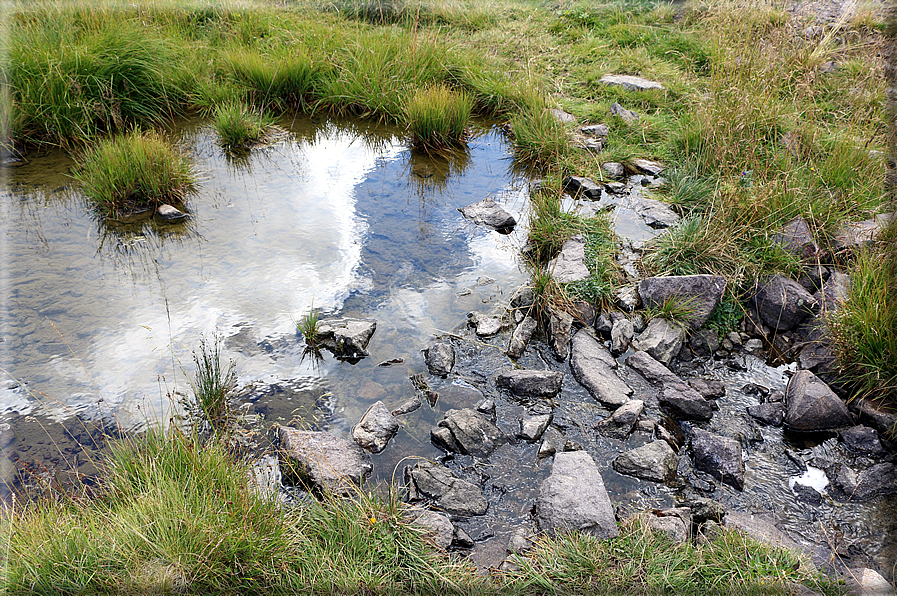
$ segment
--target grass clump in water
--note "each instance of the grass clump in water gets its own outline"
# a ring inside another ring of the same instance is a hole
[[[468,123],[473,109],[473,100],[465,91],[458,92],[444,85],[435,85],[414,92],[405,105],[404,112],[406,123],[413,143],[424,150],[431,151],[439,151],[462,144],[466,140]]]
[[[104,139],[86,152],[79,167],[74,176],[83,186],[85,194],[92,199],[101,213],[108,216],[117,217],[123,214],[155,207],[166,202],[183,202],[187,194],[195,190],[197,185],[195,176],[188,161],[157,132],[143,132],[136,129],[124,135]]]
[[[217,107],[213,114],[213,124],[218,135],[220,144],[227,150],[233,151],[248,148],[254,144],[260,142],[265,136],[274,119],[266,115],[254,113],[241,103],[231,102]]]
[[[200,341],[199,351],[194,351],[193,356],[196,369],[191,382],[195,400],[186,404],[192,419],[202,421],[210,425],[213,430],[222,430],[232,421],[233,415],[232,401],[237,385],[235,364],[232,360],[224,364],[221,352],[221,339],[216,337],[211,343],[204,339]]]
[[[298,321],[296,321],[297,328],[304,337],[307,347],[314,350],[319,347],[319,337],[318,330],[320,319],[320,313],[312,306],[309,311],[302,315]]]

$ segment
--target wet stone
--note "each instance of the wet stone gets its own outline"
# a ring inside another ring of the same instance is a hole
[[[485,315],[481,313],[472,312],[468,316],[469,322],[474,325],[476,331],[476,335],[480,337],[489,337],[497,334],[503,329],[503,321],[498,317]]]
[[[693,429],[692,446],[693,457],[696,469],[706,472],[718,480],[739,490],[744,490],[744,466],[741,445],[735,440],[719,436],[696,428]]]
[[[826,384],[810,371],[800,370],[788,382],[785,392],[786,410],[785,423],[790,429],[800,431],[818,431],[842,428],[852,424],[850,416],[846,405]]]
[[[423,350],[426,364],[431,375],[446,377],[451,371],[455,363],[455,352],[453,347],[447,343],[442,342],[432,344]]]
[[[560,392],[564,374],[560,372],[543,370],[521,370],[506,370],[498,374],[496,382],[497,387],[508,389],[512,393],[521,397],[554,397]]]
[[[675,383],[682,383],[682,380],[665,366],[656,360],[647,352],[638,351],[628,356],[625,361],[628,366],[636,371],[652,384],[659,385],[670,382]]]
[[[773,402],[756,405],[748,406],[747,411],[749,415],[764,424],[777,427],[782,425],[784,417],[784,405],[780,402]]]
[[[591,395],[600,402],[608,405],[617,406],[624,404],[632,393],[632,389],[618,376],[615,370],[617,364],[612,355],[585,329],[581,329],[573,336],[572,352],[570,364],[574,376],[579,383],[588,390]]]
[[[556,358],[560,361],[566,360],[569,354],[570,348],[571,336],[573,325],[573,317],[567,312],[555,309],[550,310],[548,325],[548,340]]]
[[[670,480],[675,476],[678,465],[678,457],[675,452],[666,441],[657,440],[639,447],[619,454],[612,464],[613,469],[619,473],[655,482],[664,482]]]
[[[691,378],[687,382],[690,387],[699,393],[706,399],[720,399],[726,395],[726,388],[724,383],[715,379]]]
[[[458,445],[463,453],[479,457],[486,457],[499,446],[507,441],[507,436],[481,414],[471,409],[463,409],[457,410],[453,409],[445,413],[443,420],[439,422],[439,426],[449,429]]]
[[[620,440],[625,440],[632,431],[634,426],[644,411],[644,402],[640,400],[630,400],[616,410],[607,418],[598,422],[595,428],[599,435],[606,436]],[[653,430],[653,425],[649,431]]]
[[[284,472],[308,487],[320,491],[329,491],[339,494],[351,494],[355,487],[359,487],[372,471],[372,466],[365,453],[358,445],[326,432],[304,431],[282,426],[278,430],[282,453],[292,461],[292,465],[286,466]]]
[[[400,416],[414,412],[422,406],[422,402],[418,396],[408,399],[391,412],[393,416]]]
[[[188,217],[189,215],[172,206],[167,204],[162,204],[157,207],[156,211],[156,215],[163,221],[170,223],[181,221]]]
[[[876,430],[866,426],[856,426],[845,430],[841,431],[840,436],[842,441],[847,448],[854,452],[875,457],[881,457],[887,453],[883,446]]]
[[[526,315],[513,331],[509,339],[508,347],[506,352],[508,356],[514,359],[520,358],[525,351],[526,347],[537,327],[538,323],[536,319],[528,315]]]
[[[482,201],[458,209],[464,217],[476,225],[483,225],[498,231],[510,231],[516,224],[515,218],[502,208],[500,205],[490,198],[487,198]]]
[[[589,178],[576,176],[568,176],[563,181],[563,187],[565,192],[575,198],[581,195],[587,199],[596,201],[601,199],[601,187]]]
[[[612,505],[607,493],[600,473],[591,456],[581,450],[555,454],[551,475],[542,482],[536,508],[537,521],[541,530],[550,535],[574,530],[602,539],[614,537],[619,533]]]
[[[496,405],[494,401],[490,399],[486,399],[479,403],[476,407],[476,411],[486,416],[494,423],[496,419]]]
[[[431,428],[430,434],[431,442],[440,448],[452,453],[459,453],[461,450],[456,441],[453,434],[448,428],[442,427]]]
[[[680,325],[659,317],[654,317],[648,324],[646,328],[632,343],[634,349],[645,351],[655,359],[667,366],[679,352],[683,344],[685,336],[685,329]]]
[[[531,442],[539,440],[552,420],[552,414],[541,414],[543,415],[530,416],[523,418],[520,422],[520,429],[518,433],[518,437]]]
[[[457,477],[449,470],[443,466],[429,462],[421,461],[410,472],[410,477],[418,494],[433,500],[435,505],[449,514],[463,516],[481,515],[485,514],[488,508],[488,503],[478,487]]]
[[[382,452],[390,440],[397,434],[399,427],[398,422],[381,401],[377,401],[369,408],[352,432],[353,438],[357,444],[366,450],[376,454]]]
[[[638,197],[633,200],[634,211],[642,218],[648,226],[657,229],[663,229],[672,227],[678,224],[680,220],[679,216],[672,209],[669,204],[659,200],[643,197]]]
[[[337,358],[358,359],[368,356],[367,347],[376,329],[377,321],[370,319],[336,318],[319,321],[317,334],[320,345],[332,351]]]

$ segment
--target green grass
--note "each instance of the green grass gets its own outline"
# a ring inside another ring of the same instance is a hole
[[[405,103],[404,112],[407,127],[413,144],[427,151],[437,152],[460,145],[465,141],[473,104],[471,97],[465,92],[457,92],[443,85],[437,85],[415,91]]]
[[[236,364],[232,361],[224,363],[221,353],[221,339],[217,337],[211,342],[205,339],[201,340],[198,351],[193,352],[195,370],[191,382],[194,400],[186,404],[192,422],[207,423],[214,431],[226,431],[234,416],[234,406],[232,402],[237,386]]]
[[[249,148],[263,139],[274,119],[265,114],[259,114],[255,113],[242,104],[234,102],[221,105],[216,108],[212,117],[212,123],[218,135],[220,144],[226,149],[231,151]]]
[[[101,214],[114,217],[169,202],[182,203],[197,186],[196,179],[189,162],[159,133],[135,130],[128,133],[100,140],[94,147],[88,148],[73,176],[81,183],[85,195],[91,199]]]
[[[297,328],[305,340],[306,346],[312,350],[317,349],[319,340],[318,335],[318,327],[320,320],[320,315],[313,305],[308,312],[302,315],[296,322]]]

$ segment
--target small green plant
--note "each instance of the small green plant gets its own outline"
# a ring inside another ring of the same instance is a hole
[[[113,217],[153,207],[166,202],[183,202],[188,194],[197,188],[196,178],[188,161],[157,132],[143,132],[136,129],[124,135],[104,139],[86,152],[73,177],[83,185],[84,193],[91,199],[102,214]]]
[[[254,113],[241,103],[231,102],[218,106],[215,110],[213,116],[213,124],[218,135],[219,141],[224,148],[232,151],[247,148],[263,139],[273,121],[271,117],[263,113],[261,114]]]
[[[696,315],[695,302],[696,298],[692,297],[669,296],[660,304],[654,307],[649,307],[645,309],[645,315],[648,320],[659,317],[687,326],[690,321],[694,319]]]
[[[467,136],[467,127],[473,107],[473,99],[464,91],[458,92],[444,85],[434,85],[417,91],[409,98],[404,108],[405,120],[413,143],[424,150],[431,151],[439,151],[462,144]]]
[[[237,384],[236,367],[232,360],[225,365],[221,353],[221,338],[216,336],[213,341],[201,340],[199,350],[193,352],[193,358],[196,368],[191,383],[195,401],[185,403],[190,420],[206,423],[215,431],[224,431],[233,420],[233,406],[232,401]]]
[[[312,306],[307,313],[302,315],[296,323],[297,328],[304,338],[308,348],[316,351],[319,346],[318,328],[320,320],[320,313]]]

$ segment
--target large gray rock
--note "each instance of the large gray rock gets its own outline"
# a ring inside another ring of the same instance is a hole
[[[700,328],[709,318],[723,296],[726,286],[725,278],[721,276],[707,275],[690,275],[686,276],[671,276],[646,278],[638,283],[639,294],[644,305],[653,308],[660,307],[667,299],[675,299],[687,305],[692,311],[692,316],[688,322],[688,326],[694,330]]]
[[[718,480],[740,490],[744,489],[744,475],[745,471],[741,446],[738,441],[713,434],[694,427],[692,441],[692,452],[696,469],[706,472]]]
[[[870,427],[861,425],[850,428],[840,432],[841,439],[845,446],[853,452],[874,457],[880,457],[885,455],[886,451],[880,439],[877,431]]]
[[[582,234],[578,234],[565,241],[558,256],[550,262],[549,268],[555,281],[562,283],[575,282],[589,278],[590,273],[585,263],[585,242]]]
[[[591,200],[600,200],[601,196],[601,187],[589,178],[576,176],[568,176],[563,181],[564,191],[574,197],[581,195]]]
[[[834,241],[834,246],[836,250],[848,251],[871,244],[882,230],[888,225],[897,217],[897,213],[886,213],[877,215],[872,219],[844,224],[835,236]]]
[[[549,314],[548,327],[548,336],[549,344],[554,352],[557,359],[561,361],[566,360],[569,354],[571,335],[573,324],[573,316],[563,310],[551,309]]]
[[[440,342],[432,344],[423,350],[426,363],[430,374],[438,376],[445,377],[450,373],[455,363],[455,352],[453,347],[449,343]]]
[[[585,329],[581,329],[573,336],[572,352],[570,365],[575,378],[584,387],[588,390],[593,397],[602,403],[614,406],[619,406],[627,402],[633,390],[621,380],[615,371],[617,364],[612,355]]]
[[[660,317],[656,317],[651,319],[644,331],[633,340],[632,345],[635,349],[645,351],[658,361],[667,366],[679,352],[684,342],[685,336],[685,330],[683,326]]]
[[[611,437],[620,440],[625,440],[628,436],[644,410],[644,402],[640,400],[630,400],[618,408],[608,417],[602,420],[596,424],[596,431],[601,435]]]
[[[678,456],[666,441],[657,440],[622,453],[612,463],[613,469],[622,474],[628,475],[655,482],[665,482],[675,477],[678,464]]]
[[[551,413],[538,415],[528,416],[520,420],[520,429],[518,433],[518,437],[530,442],[534,442],[541,438],[553,418]]]
[[[771,328],[780,332],[790,330],[801,322],[808,315],[813,311],[817,304],[816,300],[799,283],[782,275],[778,274],[766,280],[757,290],[751,299],[762,321]]]
[[[682,380],[665,366],[653,358],[648,352],[638,351],[628,356],[625,361],[628,366],[641,374],[649,382],[656,385],[661,385],[665,383],[682,383]]]
[[[541,530],[551,536],[559,532],[578,531],[602,539],[613,538],[619,533],[611,502],[607,494],[602,477],[592,458],[585,451],[572,451],[555,454],[551,475],[542,482],[536,507],[537,521]]]
[[[703,421],[710,420],[714,412],[711,404],[692,388],[683,383],[669,382],[664,384],[661,393],[658,398],[660,405],[668,411],[675,420],[696,420]]]
[[[328,491],[340,494],[350,494],[371,474],[372,466],[364,451],[356,444],[326,432],[307,431],[281,426],[278,430],[282,454],[292,463],[282,467],[286,476],[300,482],[309,488],[320,491]]]
[[[415,524],[424,528],[428,531],[426,537],[430,539],[435,545],[443,550],[448,549],[451,545],[453,540],[455,529],[448,516],[432,511],[422,511],[413,518]]]
[[[482,201],[458,209],[465,218],[477,225],[484,225],[490,228],[500,231],[507,231],[513,228],[516,224],[515,218],[502,208],[500,205],[490,198],[487,198]]]
[[[507,389],[512,393],[521,397],[554,397],[560,392],[564,376],[562,372],[545,370],[509,370],[500,372],[495,382],[498,387]]]
[[[368,409],[359,422],[353,429],[352,434],[356,443],[364,449],[374,453],[380,453],[399,430],[399,425],[396,419],[381,401],[378,401]]]
[[[785,423],[790,429],[800,431],[819,431],[843,428],[852,424],[848,409],[844,403],[826,384],[810,371],[800,370],[788,382],[785,392],[786,410]]]
[[[445,413],[443,420],[439,422],[439,426],[449,429],[458,445],[464,453],[480,457],[486,457],[499,446],[507,441],[507,437],[494,424],[479,413],[472,409],[452,409]]]
[[[488,503],[478,487],[457,477],[447,468],[431,462],[421,461],[410,472],[411,480],[414,489],[419,495],[433,500],[435,505],[449,514],[463,516],[481,515],[485,514],[488,508]]]
[[[372,336],[376,329],[376,320],[368,319],[338,318],[334,319],[326,319],[319,322],[317,329],[318,344],[330,350],[339,358],[356,359],[368,356],[367,347]]]
[[[801,259],[808,259],[817,253],[818,249],[808,224],[803,217],[797,216],[791,220],[782,228],[781,232],[774,234],[772,238],[773,242],[777,244],[790,253]]]
[[[519,359],[523,354],[527,345],[538,325],[538,321],[527,314],[511,334],[506,354],[513,359]]]
[[[822,314],[832,314],[848,299],[850,287],[850,276],[839,271],[832,271],[828,279],[823,283],[821,287],[813,296]]]
[[[643,218],[646,224],[650,227],[657,229],[661,229],[673,227],[679,223],[680,218],[668,203],[654,199],[643,197],[634,198],[633,205],[634,211]]]
[[[630,75],[624,75],[606,74],[600,80],[601,83],[611,86],[619,86],[628,91],[643,91],[653,89],[663,90],[663,86],[659,83],[641,77]]]
[[[778,427],[782,424],[784,417],[784,407],[782,402],[772,402],[748,406],[747,411],[750,416],[765,424]]]

